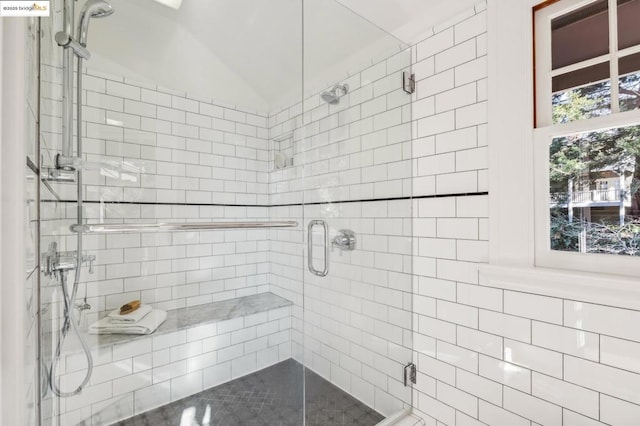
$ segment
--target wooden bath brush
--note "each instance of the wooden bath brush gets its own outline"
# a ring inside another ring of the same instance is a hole
[[[141,305],[141,301],[139,300],[134,300],[123,305],[120,309],[120,315],[125,315],[133,312],[137,310]]]

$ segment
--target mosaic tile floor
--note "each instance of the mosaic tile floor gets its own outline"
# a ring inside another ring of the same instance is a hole
[[[118,423],[119,426],[180,426],[182,416],[185,410],[195,410],[195,419],[200,426],[208,405],[210,409],[210,426],[297,426],[303,424],[302,395],[302,365],[293,360],[288,360],[268,368],[139,415]],[[349,426],[354,425],[373,426],[383,419],[381,415],[314,373],[306,370],[306,425],[317,426]]]

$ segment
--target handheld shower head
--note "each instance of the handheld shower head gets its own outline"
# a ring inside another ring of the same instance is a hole
[[[347,84],[342,85],[336,84],[330,91],[326,91],[321,94],[321,99],[325,102],[331,105],[335,105],[339,104],[340,98],[348,93],[349,87]]]
[[[86,46],[86,42],[89,23],[91,18],[99,18],[111,15],[114,11],[112,6],[104,0],[88,0],[83,7],[80,14],[78,26],[78,42],[85,46]]]

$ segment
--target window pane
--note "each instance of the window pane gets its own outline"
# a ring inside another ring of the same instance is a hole
[[[635,54],[624,57],[619,60],[619,73],[621,77],[619,82],[620,102],[620,111],[627,111],[640,108],[640,54]]]
[[[552,81],[553,96],[552,102],[553,123],[559,123],[573,121],[607,114],[611,113],[611,86],[609,78],[609,63],[606,62],[554,77]]]
[[[556,69],[609,53],[608,8],[607,0],[601,0],[589,4],[579,9],[554,19],[552,23],[552,68]]]
[[[619,49],[623,49],[629,47],[640,44],[640,31],[638,31],[638,22],[640,22],[640,0],[618,0],[618,39]]]
[[[631,126],[554,138],[550,146],[550,241],[552,250],[591,253],[600,253],[635,256],[640,256],[640,126]]]

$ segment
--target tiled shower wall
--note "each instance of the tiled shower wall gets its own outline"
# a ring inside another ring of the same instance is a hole
[[[83,179],[85,186],[85,217],[88,222],[117,222],[255,221],[268,219],[268,149],[266,117],[235,108],[216,105],[211,100],[193,97],[183,93],[88,70],[84,78],[83,94],[84,148],[87,164]],[[87,318],[89,322],[95,320],[100,312],[113,309],[130,300],[139,299],[164,309],[173,309],[266,291],[268,268],[266,230],[230,230],[226,231],[103,235],[84,235],[84,248],[96,257],[95,272],[90,274],[85,271],[79,297],[86,295],[93,308]],[[45,132],[49,139],[59,142],[60,110],[52,107],[45,117]],[[53,186],[61,200],[75,200],[75,185],[58,184]],[[66,203],[63,208],[67,220],[62,223],[65,228],[75,220],[75,203]],[[45,235],[60,233],[61,222],[53,222],[43,230]],[[68,250],[75,249],[75,236],[65,233]],[[61,88],[46,82],[48,93],[58,93]],[[52,76],[61,71],[57,67],[47,67]]]
[[[271,172],[271,218],[275,220],[292,219],[304,222],[305,227],[312,219],[323,219],[328,223],[332,239],[340,229],[352,229],[357,235],[356,251],[340,253],[336,248],[329,255],[329,275],[319,278],[309,272],[302,258],[306,235],[299,231],[271,231],[271,291],[294,301],[293,343],[295,357],[322,376],[386,416],[410,404],[410,390],[402,385],[403,364],[411,361],[411,200],[411,97],[401,89],[402,72],[410,67],[410,51],[399,51],[365,69],[351,74],[339,83],[349,85],[349,93],[342,97],[338,105],[330,105],[320,100],[320,93],[314,93],[302,102],[271,114],[269,121],[271,139],[289,141],[284,154],[293,153],[293,166]],[[313,232],[315,269],[323,269],[322,235],[318,226]]]
[[[640,399],[638,395],[640,340],[636,325],[640,319],[639,311],[506,290],[479,275],[478,266],[488,261],[488,196],[476,195],[417,200],[414,223],[414,272],[416,281],[414,303],[416,318],[414,341],[419,373],[414,402],[428,425],[561,425],[565,426],[636,425],[640,416]],[[487,191],[487,92],[486,5],[483,1],[456,20],[434,29],[434,34],[416,46],[417,60],[414,66],[418,81],[417,99],[413,107],[418,137],[413,146],[417,176],[413,186],[439,195]]]

